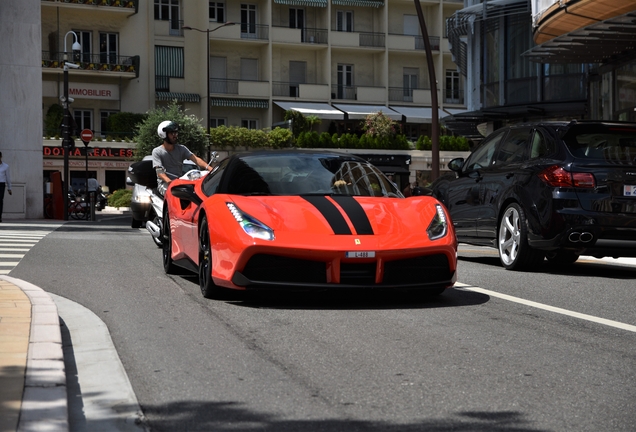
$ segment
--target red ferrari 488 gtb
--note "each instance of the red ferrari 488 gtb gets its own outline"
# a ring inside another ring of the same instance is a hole
[[[163,220],[163,264],[167,274],[175,270],[175,264],[198,273],[202,294],[213,299],[221,288],[244,290],[273,289],[322,289],[387,288],[437,295],[456,282],[457,244],[452,224],[444,207],[436,198],[429,196],[404,197],[395,185],[378,169],[363,159],[351,155],[327,151],[273,150],[235,154],[223,160],[208,174],[196,180],[174,180],[166,193]]]

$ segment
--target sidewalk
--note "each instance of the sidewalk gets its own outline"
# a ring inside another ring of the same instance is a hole
[[[57,308],[51,297],[38,287],[7,276],[0,276],[0,431],[37,431],[44,430],[69,431],[66,380],[60,326]]]
[[[146,422],[133,390],[106,326],[93,312],[70,300],[47,292],[25,281],[7,276],[0,276],[0,432],[54,431],[59,432],[148,432]]]

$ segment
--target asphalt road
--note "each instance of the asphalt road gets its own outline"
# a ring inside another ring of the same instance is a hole
[[[129,216],[113,216],[98,222],[70,222],[40,241],[10,274],[87,307],[106,323],[152,431],[564,431],[636,431],[636,267],[585,259],[568,269],[545,266],[532,273],[510,272],[501,268],[494,250],[461,246],[458,288],[449,290],[436,301],[418,301],[393,293],[328,293],[257,296],[233,296],[223,301],[203,299],[195,275],[166,276],[162,270],[160,253],[145,230],[130,229]]]

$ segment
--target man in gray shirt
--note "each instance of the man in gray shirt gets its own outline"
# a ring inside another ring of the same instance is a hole
[[[188,159],[192,161],[202,169],[207,169],[208,165],[205,161],[195,155],[186,147],[177,143],[178,137],[178,126],[175,122],[169,121],[163,121],[158,128],[158,135],[164,140],[161,145],[153,149],[152,153],[153,165],[157,174],[158,186],[158,190],[163,196],[169,184],[173,179],[182,176],[182,170],[183,160]]]

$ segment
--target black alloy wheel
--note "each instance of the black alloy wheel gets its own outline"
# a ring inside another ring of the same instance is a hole
[[[214,284],[211,273],[212,269],[212,260],[211,243],[207,219],[204,215],[201,221],[199,232],[199,262],[198,267],[199,285],[203,296],[208,299],[215,298],[218,294],[219,288]]]
[[[162,251],[162,258],[164,270],[166,274],[174,274],[176,270],[176,267],[171,257],[172,247],[172,243],[169,216],[167,206],[164,210],[163,224],[162,229],[162,240],[163,244]]]
[[[500,221],[498,236],[498,248],[500,260],[504,268],[511,270],[534,270],[541,262],[544,258],[544,253],[529,246],[528,241],[528,232],[526,216],[524,211],[518,203],[511,203],[506,208]]]

